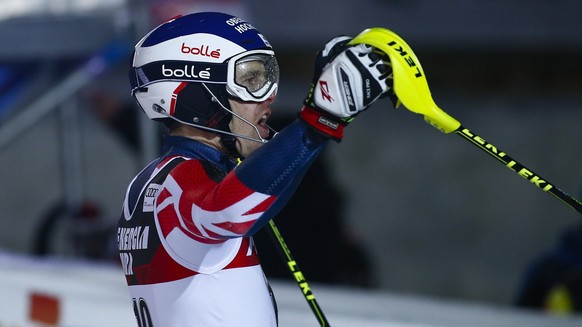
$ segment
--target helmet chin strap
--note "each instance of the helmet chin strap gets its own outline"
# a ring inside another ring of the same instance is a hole
[[[266,143],[270,140],[261,137],[260,133],[257,127],[253,124],[241,116],[237,114],[233,111],[229,109],[222,103],[220,101],[216,95],[207,87],[205,83],[202,83],[203,86],[209,93],[212,96],[211,101],[218,103],[222,109],[228,112],[248,125],[251,126],[257,135],[257,138],[242,135],[210,128],[206,128],[220,133],[249,140],[261,143]],[[279,133],[268,125],[265,126],[274,134],[271,138],[275,136]]]
[[[211,101],[218,103],[221,108],[250,126],[251,126],[257,135],[257,137],[246,136],[214,128],[201,125],[191,122],[186,122],[168,114],[165,109],[161,108],[162,107],[155,108],[158,113],[163,115],[168,118],[180,123],[197,128],[217,133],[221,135],[221,141],[225,147],[230,152],[229,154],[239,157],[243,157],[236,148],[236,138],[240,138],[261,143],[266,143],[270,140],[262,137],[257,127],[247,120],[226,107],[210,89],[203,83],[201,83],[211,96]],[[266,125],[272,134],[272,138],[276,136],[278,132],[268,125]]]
[[[261,143],[266,143],[270,140],[259,137],[260,139],[255,138],[246,136],[225,131],[200,125],[193,123],[185,122],[174,117],[168,114],[163,109],[160,111],[156,111],[160,114],[179,123],[183,124],[197,128],[225,135],[231,136],[237,138],[241,138]],[[273,138],[278,132],[268,126],[269,129],[274,132]]]

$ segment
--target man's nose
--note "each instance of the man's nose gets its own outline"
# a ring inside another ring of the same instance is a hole
[[[275,101],[277,95],[277,91],[279,90],[275,89],[269,96],[266,100],[265,98],[265,102],[267,102],[271,103]]]

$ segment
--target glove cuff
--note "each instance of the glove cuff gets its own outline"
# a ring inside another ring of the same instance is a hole
[[[299,112],[298,116],[312,127],[318,132],[338,142],[342,141],[343,135],[343,130],[346,123],[340,120],[336,117],[330,117],[330,115],[326,115],[320,111],[307,106],[304,106]]]

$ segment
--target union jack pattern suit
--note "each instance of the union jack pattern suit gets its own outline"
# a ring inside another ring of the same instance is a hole
[[[304,174],[328,141],[314,132],[304,123],[298,120],[291,124],[239,165],[218,150],[193,140],[176,136],[165,136],[163,155],[139,173],[129,185],[118,227],[118,241],[120,257],[133,302],[133,309],[140,327],[233,326],[273,327],[277,325],[276,306],[258,259],[252,236],[278,213],[296,189]]]

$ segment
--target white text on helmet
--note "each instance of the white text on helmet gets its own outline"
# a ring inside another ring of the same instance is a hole
[[[232,18],[227,20],[226,23],[227,24],[230,26],[234,26],[239,23],[244,21],[242,19],[238,17],[234,17]]]
[[[190,54],[203,56],[216,58],[220,58],[220,49],[213,50],[211,51],[209,50],[209,46],[205,45],[201,45],[199,48],[195,47],[190,47],[182,43],[181,50],[181,52],[186,54],[188,53]]]
[[[235,30],[236,30],[240,33],[242,33],[249,30],[256,29],[253,26],[247,23],[242,23],[242,24],[235,26],[234,25]]]
[[[255,29],[256,28],[242,19],[237,17],[235,17],[226,21],[227,25],[231,26],[240,33],[242,33],[246,31]]]
[[[181,68],[175,69],[165,68],[164,63],[162,66],[162,72],[163,76],[168,77],[172,77],[181,78],[185,77],[187,78],[191,78],[210,79],[210,68],[206,68],[206,69],[198,72],[197,73],[195,69],[195,65],[184,65],[184,69],[179,69]]]

